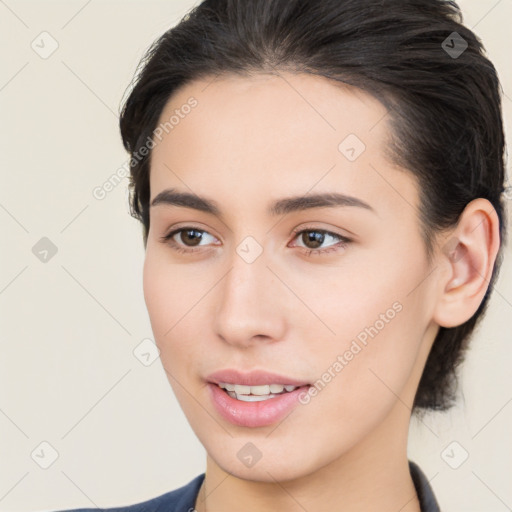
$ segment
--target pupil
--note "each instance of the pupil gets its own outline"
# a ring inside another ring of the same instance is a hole
[[[182,233],[182,239],[184,234],[186,234],[186,238],[187,237],[191,239],[188,241],[192,241],[192,244],[189,245],[197,245],[200,241],[202,236],[200,232],[196,230],[187,230],[183,232]],[[189,237],[190,232],[195,234]],[[183,241],[186,242],[186,240]]]
[[[313,244],[318,244],[311,248],[316,248],[322,245],[325,234],[318,232],[310,231],[308,232],[303,233],[303,242],[304,242],[306,246],[308,246],[308,242],[313,242]]]

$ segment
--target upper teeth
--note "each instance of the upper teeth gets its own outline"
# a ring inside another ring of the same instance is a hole
[[[223,388],[229,391],[234,391],[238,395],[267,395],[271,393],[281,393],[284,389],[288,392],[292,391],[299,386],[287,385],[273,384],[267,385],[251,386],[234,384],[226,383],[219,383],[218,385]]]

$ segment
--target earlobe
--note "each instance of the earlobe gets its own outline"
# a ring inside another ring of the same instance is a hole
[[[489,200],[478,198],[469,203],[461,215],[457,226],[445,241],[440,254],[440,264],[447,266],[447,271],[439,283],[439,296],[435,311],[434,320],[442,327],[455,327],[462,324],[471,318],[481,304],[487,290],[500,244],[499,235],[499,220],[496,212]]]

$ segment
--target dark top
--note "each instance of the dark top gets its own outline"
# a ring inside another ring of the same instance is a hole
[[[143,502],[127,506],[102,509],[111,512],[194,512],[194,506],[200,488],[205,476],[205,472],[196,477],[187,484],[179,488]],[[421,512],[440,512],[440,509],[428,480],[416,463],[409,461],[409,467],[419,500],[420,504]],[[97,508],[83,508],[81,509],[73,509],[66,511],[62,510],[56,512],[98,512]]]

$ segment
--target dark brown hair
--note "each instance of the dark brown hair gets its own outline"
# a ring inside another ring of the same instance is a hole
[[[432,257],[435,234],[455,226],[464,208],[471,200],[481,197],[490,200],[498,215],[502,242],[485,297],[474,315],[463,324],[453,328],[440,328],[425,366],[414,402],[413,411],[432,409],[446,410],[454,404],[457,385],[456,370],[463,358],[472,332],[485,310],[501,264],[506,232],[502,194],[504,190],[504,140],[499,79],[493,64],[485,57],[483,45],[476,35],[462,24],[462,14],[454,1],[435,0],[205,0],[153,43],[141,60],[131,91],[122,108],[120,127],[124,146],[131,156],[130,195],[131,215],[142,222],[145,248],[149,229],[149,178],[151,153],[141,157],[141,149],[152,136],[165,105],[178,89],[194,80],[225,74],[277,73],[282,70],[313,74],[359,87],[377,98],[389,109],[392,138],[389,149],[389,158],[415,176],[419,185],[421,207],[418,212],[428,259]]]

